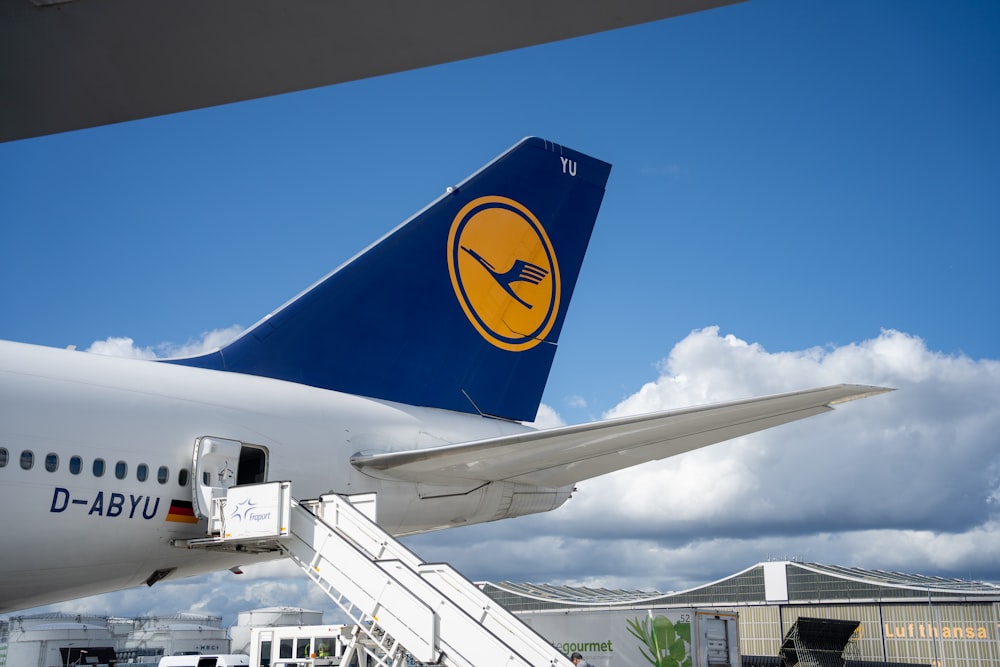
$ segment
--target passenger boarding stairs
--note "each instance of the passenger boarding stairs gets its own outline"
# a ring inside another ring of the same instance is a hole
[[[356,627],[340,664],[346,666],[366,653],[381,667],[400,667],[409,653],[417,662],[455,667],[572,667],[572,663],[557,649],[447,564],[426,563],[378,526],[364,511],[374,516],[375,493],[356,496],[325,495],[316,500],[298,501],[291,497],[291,482],[271,483],[230,487],[223,496],[215,498],[209,523],[211,537],[188,541],[189,548],[228,549],[250,552],[281,551],[290,558],[346,613]]]

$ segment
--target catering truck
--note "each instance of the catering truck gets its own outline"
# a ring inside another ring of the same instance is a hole
[[[568,656],[579,652],[593,667],[740,667],[738,617],[736,613],[692,608],[642,608],[620,609],[575,607],[571,609],[522,611],[517,616]]]

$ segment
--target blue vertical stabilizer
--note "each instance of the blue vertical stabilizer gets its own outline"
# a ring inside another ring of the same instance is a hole
[[[535,419],[564,319],[609,177],[610,164],[537,138],[527,138],[218,352],[170,362],[257,375],[398,402],[528,421]]]

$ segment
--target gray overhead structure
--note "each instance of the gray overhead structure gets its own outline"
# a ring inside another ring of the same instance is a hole
[[[0,0],[0,141],[9,141],[212,106],[328,85],[479,56],[662,19],[730,4],[740,0],[511,0],[487,2],[456,0],[292,0],[7,0]]]

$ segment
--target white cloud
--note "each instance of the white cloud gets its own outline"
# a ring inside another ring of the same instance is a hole
[[[234,325],[227,328],[204,332],[201,337],[180,345],[169,343],[164,343],[156,346],[138,347],[133,339],[129,337],[110,337],[102,341],[95,341],[84,351],[103,355],[141,359],[149,359],[194,356],[213,351],[234,340],[244,329],[238,325]]]
[[[607,476],[600,484],[622,499],[610,513],[616,522],[634,515],[665,529],[697,530],[690,521],[708,521],[717,530],[738,534],[749,521],[761,530],[801,532],[808,526],[833,528],[930,528],[955,533],[984,523],[998,508],[987,500],[997,491],[1000,466],[1000,362],[932,353],[920,339],[895,331],[884,331],[875,339],[838,348],[772,353],[711,328],[694,332],[676,346],[662,367],[662,376],[608,412],[612,416],[768,394],[842,382],[891,386],[900,391],[841,406],[834,412],[670,460]],[[586,500],[568,513],[584,513],[591,502],[607,507],[607,492],[601,501]]]
[[[921,339],[892,329],[859,344],[774,353],[712,327],[694,332],[678,343],[660,366],[661,374],[607,413],[609,417],[751,397],[843,382],[895,387],[898,391],[841,405],[831,413],[581,483],[572,500],[554,513],[415,538],[417,551],[436,560],[449,560],[473,579],[496,578],[677,590],[709,582],[766,559],[792,557],[820,562],[970,578],[1000,580],[1000,362],[932,352]]]
[[[110,337],[103,341],[96,341],[84,351],[107,356],[124,357],[138,359],[153,359],[157,356],[154,350],[149,347],[141,348],[136,346],[134,340],[129,337]]]
[[[538,412],[534,421],[528,424],[533,427],[539,429],[547,429],[565,425],[565,421],[561,417],[552,407],[543,403],[539,407]]]
[[[160,346],[159,351],[161,357],[176,357],[193,356],[213,351],[222,347],[232,341],[242,333],[243,329],[240,325],[233,325],[227,328],[214,330],[202,333],[201,338],[190,341],[183,345],[177,346],[166,344]]]

